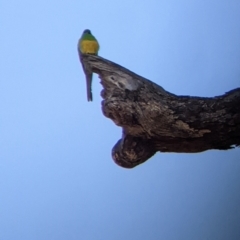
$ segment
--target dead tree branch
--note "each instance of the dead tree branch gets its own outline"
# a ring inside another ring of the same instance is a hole
[[[103,88],[101,95],[103,99],[102,104],[102,110],[104,115],[108,118],[112,119],[116,125],[121,126],[123,131],[122,137],[112,149],[112,156],[115,162],[122,167],[131,168],[146,161],[158,151],[163,152],[195,153],[213,149],[226,150],[240,145],[240,88],[230,91],[223,95],[211,98],[201,97],[178,96],[168,92],[156,84],[128,70],[117,64],[97,56],[87,55],[83,55],[83,61],[90,66],[93,72],[99,74]]]

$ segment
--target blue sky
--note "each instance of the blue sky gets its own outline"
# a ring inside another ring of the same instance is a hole
[[[99,41],[101,47],[99,55],[117,63],[155,82],[174,94],[212,97],[240,86],[240,2],[236,0],[208,1],[173,0],[123,1],[100,0],[96,1],[59,1],[1,0],[0,5],[1,41],[0,48],[0,136],[0,239],[7,240],[69,239],[99,240],[103,239],[148,240],[162,239],[171,240],[201,239],[235,240],[240,239],[240,149],[225,151],[209,151],[197,154],[158,153],[149,161],[131,170],[121,168],[115,164],[111,158],[111,148],[121,136],[121,129],[102,115],[100,92],[102,88],[99,82],[98,76],[94,75],[93,92],[94,102],[87,103],[85,81],[77,53],[77,42],[84,29],[89,28]]]

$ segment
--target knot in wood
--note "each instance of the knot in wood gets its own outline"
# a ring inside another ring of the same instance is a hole
[[[116,75],[110,75],[106,77],[106,80],[112,84],[123,90],[127,90],[132,91],[137,90],[139,85],[137,82],[137,80],[135,80],[131,77],[128,75],[124,76],[124,77]]]

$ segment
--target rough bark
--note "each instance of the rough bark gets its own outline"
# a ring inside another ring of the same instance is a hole
[[[115,162],[122,167],[131,168],[146,161],[158,151],[163,152],[195,153],[213,149],[226,150],[240,145],[240,88],[230,91],[223,95],[211,98],[201,97],[178,96],[168,92],[156,84],[128,70],[117,64],[97,56],[88,55],[84,55],[83,60],[95,73],[99,74],[103,88],[101,95],[103,99],[102,104],[102,110],[104,115],[108,118],[112,119],[116,125],[121,126],[123,131],[122,137],[112,149],[112,156]]]

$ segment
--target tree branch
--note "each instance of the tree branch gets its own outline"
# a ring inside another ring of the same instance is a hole
[[[240,145],[240,87],[220,96],[210,98],[202,97],[178,96],[168,92],[156,84],[112,62],[97,56],[87,55],[83,55],[83,61],[90,66],[93,72],[99,74],[103,88],[101,95],[104,100],[102,102],[102,111],[105,116],[113,120],[115,124],[122,127],[123,131],[122,139],[117,142],[112,151],[112,156],[115,162],[122,167],[131,168],[146,161],[158,151],[163,152],[176,152],[193,153],[200,152],[212,149],[226,150]]]

